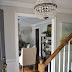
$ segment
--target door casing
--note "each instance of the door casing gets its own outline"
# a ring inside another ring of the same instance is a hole
[[[25,17],[23,16],[28,17],[35,17],[33,18],[37,17],[33,14],[29,14],[21,13],[15,13],[15,37],[16,41],[15,39],[16,52],[16,63],[17,67],[16,67],[18,71],[16,72],[19,72],[19,52],[18,49],[19,51],[18,46],[18,16],[22,16]],[[52,46],[51,53],[53,53],[55,51],[56,47],[56,17],[55,17],[51,19],[52,21]],[[51,63],[51,71],[52,72],[52,71],[55,72],[55,58],[54,58]]]

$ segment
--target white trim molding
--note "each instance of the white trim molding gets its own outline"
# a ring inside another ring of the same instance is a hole
[[[65,9],[59,8],[58,7],[57,12],[63,13],[67,13],[72,14],[72,10],[68,9]]]
[[[7,59],[6,62],[9,63],[16,62],[16,59]]]
[[[15,72],[19,72],[19,51],[18,47],[19,49],[18,44],[18,16],[22,16],[23,18],[23,16],[30,17],[35,17],[34,14],[30,14],[20,13],[15,13],[15,42],[16,54],[16,69],[17,71]]]
[[[19,16],[25,16],[23,15],[27,16],[26,15],[30,17],[31,16],[32,17],[36,17],[32,14],[28,14],[20,13],[15,13],[15,37],[16,41],[15,39],[16,52],[16,60],[17,70],[20,70],[19,69],[19,58],[18,45],[18,19],[17,21],[18,17]],[[56,18],[51,19],[53,20],[49,20],[52,21],[52,46],[53,44],[52,49],[52,54],[55,50],[56,46]],[[55,72],[55,57],[52,61],[52,68],[53,72]],[[46,22],[44,21],[43,23],[46,23],[47,21]],[[16,71],[18,72],[20,71]]]
[[[34,8],[34,4],[29,3],[25,3],[24,1],[24,3],[17,1],[0,1],[0,5],[13,6],[19,7],[30,8]],[[65,9],[59,8],[58,7],[57,12],[63,13],[67,13],[72,14],[72,10],[68,9]]]
[[[21,13],[16,13],[17,16],[26,17],[31,17],[36,18],[35,14],[31,14]]]
[[[53,54],[56,49],[56,18],[55,16],[52,20],[52,41],[51,44],[52,42],[51,54]],[[55,69],[55,57],[51,62],[51,72],[56,72]]]
[[[29,3],[24,3],[16,1],[0,1],[0,5],[4,5],[11,6],[22,7],[29,8],[33,8],[35,6],[33,4]]]

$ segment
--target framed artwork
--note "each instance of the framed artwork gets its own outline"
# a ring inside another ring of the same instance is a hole
[[[60,39],[60,45],[72,32],[72,23],[62,23],[61,26],[60,30],[61,28]],[[72,38],[70,42],[72,45]]]
[[[47,37],[51,37],[52,25],[53,24],[49,24],[48,26],[47,24],[47,31],[42,32],[42,34],[46,34]]]
[[[48,26],[47,24],[47,33],[48,31],[47,36],[51,37],[52,25],[53,24],[49,24]]]

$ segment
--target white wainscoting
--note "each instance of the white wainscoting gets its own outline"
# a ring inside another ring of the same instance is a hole
[[[7,72],[17,72],[16,69],[16,59],[8,59],[6,60],[7,66]]]

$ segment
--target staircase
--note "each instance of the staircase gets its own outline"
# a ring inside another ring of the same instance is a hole
[[[59,55],[59,61],[58,68],[59,66],[58,71],[59,72],[71,72],[70,69],[70,48],[71,50],[70,46],[70,44],[71,46],[70,41],[72,37],[72,32],[63,42],[55,51],[47,60],[43,63],[41,59],[39,66],[38,64],[38,68],[39,72],[45,72],[45,68],[48,64],[48,72],[53,72],[51,71],[50,70],[50,65],[49,65],[53,58],[55,58],[58,53]],[[68,53],[67,64],[67,70],[65,70],[65,63],[66,59],[65,58],[66,46],[68,43],[68,50],[67,55]],[[61,52],[62,48],[63,50],[63,64],[61,65]],[[62,65],[63,67],[63,69],[61,71],[61,67]]]

